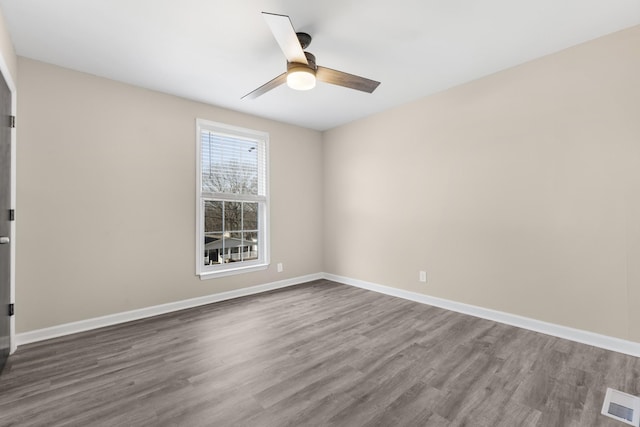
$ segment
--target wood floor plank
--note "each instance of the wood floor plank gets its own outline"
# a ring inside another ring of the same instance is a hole
[[[450,426],[507,427],[588,426],[615,427],[620,424],[599,414],[607,386],[640,396],[640,360],[633,357],[324,280],[22,346],[10,357],[0,379],[0,426]]]

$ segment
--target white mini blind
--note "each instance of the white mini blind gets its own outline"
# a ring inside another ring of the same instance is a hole
[[[266,153],[264,141],[251,138],[243,138],[213,131],[206,129],[201,129],[200,137],[201,141],[202,192],[208,193],[232,195],[243,195],[266,196]]]

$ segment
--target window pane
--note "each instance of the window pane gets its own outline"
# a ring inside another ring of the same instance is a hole
[[[204,265],[213,265],[218,264],[222,262],[223,244],[223,235],[216,233],[205,233],[204,238]]]
[[[202,155],[202,191],[232,194],[246,194],[257,195],[259,191],[258,179],[259,171],[259,151],[258,142],[225,135],[215,134],[208,131],[201,131]]]
[[[244,243],[245,245],[243,259],[245,260],[258,259],[258,236],[257,232],[244,232]]]
[[[243,222],[244,220],[243,229],[246,230],[258,230],[258,203],[249,202],[245,202],[243,205]]]
[[[229,237],[225,238],[225,243],[227,247],[226,252],[227,257],[229,262],[235,262],[242,261],[242,246],[243,248],[242,233],[228,233]]]
[[[242,229],[242,202],[224,202],[224,232],[241,231]]]
[[[205,233],[212,232],[223,232],[223,202],[219,201],[205,201],[204,210],[205,210],[204,225],[204,229]]]
[[[258,258],[258,216],[259,202],[233,202],[217,200],[205,200],[205,207],[204,265],[212,265],[224,263],[245,261]]]

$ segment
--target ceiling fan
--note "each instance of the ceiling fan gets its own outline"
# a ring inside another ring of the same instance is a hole
[[[296,33],[289,17],[284,15],[262,12],[264,17],[287,60],[287,71],[242,97],[250,99],[256,98],[286,82],[289,87],[299,90],[308,90],[315,87],[316,80],[365,92],[371,93],[379,86],[379,82],[355,75],[316,65],[315,55],[304,51],[309,45],[312,39],[309,34],[301,32]]]

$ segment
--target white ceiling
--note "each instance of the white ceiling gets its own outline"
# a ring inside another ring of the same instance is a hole
[[[640,0],[317,0],[98,0],[0,0],[0,4],[18,55],[39,60],[123,82],[317,130],[324,130],[560,50],[640,23]],[[311,91],[297,92],[284,85],[254,100],[240,100],[242,96],[286,70],[285,60],[260,11],[289,15],[296,30],[311,33],[313,41],[307,50],[315,54],[319,65],[359,75],[383,82],[372,95],[322,83]]]

